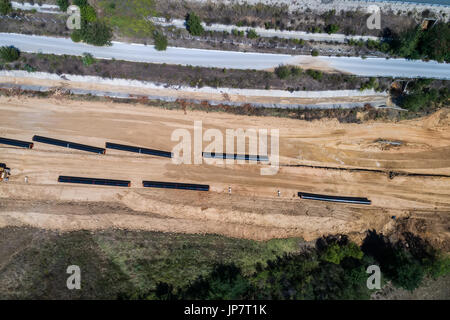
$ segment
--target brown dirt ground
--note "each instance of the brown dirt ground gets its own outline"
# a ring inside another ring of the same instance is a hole
[[[176,165],[165,159],[110,150],[103,156],[36,143],[34,150],[24,150],[0,145],[0,160],[12,169],[10,182],[0,184],[0,227],[29,225],[37,227],[60,230],[119,228],[194,233],[212,233],[258,240],[297,236],[312,240],[322,235],[341,233],[350,234],[353,240],[359,241],[369,228],[385,233],[394,232],[398,221],[406,221],[410,228],[444,249],[450,249],[450,177],[396,177],[391,180],[383,173],[341,171],[300,167],[282,167],[276,176],[261,176],[259,170],[263,165],[245,164],[225,165]],[[264,117],[253,117],[216,113],[172,111],[140,105],[67,100],[62,98],[43,99],[18,97],[0,97],[0,136],[29,140],[36,134],[102,147],[108,141],[171,151],[176,142],[171,142],[171,133],[178,128],[193,129],[194,120],[203,120],[203,130],[215,128],[225,132],[225,128],[280,128],[280,160],[282,164],[306,164],[337,167],[396,170],[419,173],[450,174],[450,110],[444,110],[422,119],[390,123],[342,124],[334,120],[306,121]],[[58,184],[57,175],[68,175],[131,180],[133,187],[127,188]],[[366,196],[373,201],[371,206],[325,203],[298,199],[297,191],[353,196]],[[174,181],[211,184],[211,192],[152,189],[142,189],[141,180]],[[402,147],[386,148],[377,143],[377,139],[403,141]],[[228,195],[228,186],[232,187],[233,194]],[[26,175],[29,179],[28,185],[23,182]],[[87,207],[83,211],[74,205]],[[281,190],[281,197],[277,197],[277,190]]]

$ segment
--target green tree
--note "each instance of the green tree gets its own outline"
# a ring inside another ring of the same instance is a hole
[[[97,17],[96,14],[95,10],[92,6],[88,5],[85,5],[80,7],[81,18],[87,21],[87,22],[91,22],[95,21]]]
[[[162,32],[158,31],[154,31],[153,36],[155,44],[155,49],[159,51],[163,51],[167,49],[168,42],[167,38]]]
[[[311,56],[319,56],[319,51],[315,49],[314,48],[311,52]]]
[[[211,300],[238,300],[245,299],[250,289],[250,282],[242,274],[240,269],[233,264],[228,264],[224,265],[217,265],[208,277],[201,277],[195,281],[184,290],[181,298],[190,300],[194,299]]]
[[[450,62],[450,23],[438,23],[430,29],[423,33],[422,37],[418,44],[418,48],[421,54],[425,57],[429,59],[436,60],[440,62]]]
[[[89,5],[88,0],[74,0],[73,4],[74,2],[74,6],[75,5],[79,6],[80,8],[84,6]]]
[[[69,6],[70,5],[69,0],[57,0],[57,4],[62,12],[67,12],[67,10]]]
[[[82,23],[82,27],[80,31],[81,39],[87,43],[92,44],[98,46],[110,45],[112,37],[112,31],[110,27],[103,22],[99,21],[95,21],[91,23]]]
[[[198,36],[199,36],[203,35],[204,31],[204,29],[202,25],[201,26],[201,21],[199,17],[194,13],[189,13],[186,18],[186,27],[188,31],[191,35]]]
[[[409,59],[417,59],[421,57],[417,49],[423,30],[419,27],[415,28],[417,29],[410,30],[406,32],[402,35],[397,47],[396,50],[399,55],[405,57]]]
[[[394,285],[399,286],[405,289],[412,291],[418,287],[421,283],[424,276],[424,271],[420,264],[414,259],[411,256],[407,251],[403,250],[399,250],[395,256],[395,277],[392,278]]]
[[[0,0],[0,14],[5,15],[9,14],[12,10],[12,6],[10,0]]]
[[[71,38],[73,42],[80,42],[82,39],[81,31],[79,30],[74,30],[71,34]]]
[[[363,257],[363,253],[359,247],[355,243],[351,242],[345,245],[341,245],[334,243],[327,247],[325,251],[322,253],[321,258],[326,261],[336,264],[340,264],[343,259],[350,257],[357,259],[361,259]]]
[[[12,62],[20,58],[20,53],[19,49],[18,49],[13,46],[2,46],[4,47],[0,47],[0,58],[5,61],[8,62]]]
[[[329,34],[335,33],[339,30],[339,26],[335,24],[330,24],[326,26],[325,31]]]

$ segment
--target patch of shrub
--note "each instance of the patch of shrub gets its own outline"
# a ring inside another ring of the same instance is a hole
[[[302,69],[298,67],[295,67],[295,66],[291,68],[291,71],[290,71],[293,76],[300,76],[302,73]]]
[[[325,31],[329,34],[335,33],[339,30],[339,26],[335,24],[330,24],[326,26]]]
[[[203,35],[204,31],[200,18],[194,13],[189,13],[186,18],[186,28],[190,34],[195,36],[199,36]]]
[[[278,66],[275,70],[275,74],[281,79],[285,79],[289,77],[291,73],[291,71],[289,67],[281,65],[282,66]]]
[[[153,36],[155,44],[155,49],[159,51],[163,51],[167,49],[168,42],[167,38],[162,32],[158,31],[154,31]]]
[[[2,46],[4,47],[0,47],[0,58],[6,62],[12,62],[18,60],[20,56],[20,52],[19,49],[18,49],[13,46]]]
[[[74,0],[73,4],[80,7],[80,8],[84,6],[89,5],[88,0]]]
[[[85,66],[89,66],[95,63],[96,61],[96,59],[91,55],[93,54],[88,53],[84,53],[82,59],[82,61]]]
[[[244,31],[240,31],[237,29],[232,29],[232,35],[238,37],[243,37],[244,35]]]
[[[431,28],[427,30],[424,30],[419,26],[403,33],[398,36],[391,39],[385,39],[390,48],[390,53],[410,59],[428,59],[435,60],[439,62],[450,62],[450,22],[438,22]]]
[[[313,49],[311,52],[311,56],[319,56],[319,51],[317,49]]]
[[[401,107],[413,112],[422,111],[434,107],[446,104],[448,105],[448,101],[450,98],[448,88],[442,87],[439,89],[431,87],[432,79],[420,79],[413,82],[411,82],[408,88],[408,92],[400,97],[399,104]]]
[[[363,256],[363,253],[359,247],[354,243],[350,242],[345,245],[341,245],[334,243],[328,246],[321,255],[321,258],[326,261],[336,264],[340,264],[344,258],[350,257],[361,260]]]
[[[0,0],[0,14],[5,15],[10,14],[8,13],[12,12],[12,6],[10,0]]]
[[[27,72],[35,72],[37,69],[34,67],[28,64],[26,64],[25,63],[24,68]]]
[[[80,31],[81,38],[84,42],[98,46],[110,45],[112,37],[112,31],[110,27],[106,23],[99,21],[95,21],[90,23],[88,22],[82,23],[82,27]]]
[[[96,12],[94,8],[92,6],[88,5],[83,5],[85,6],[81,6],[80,9],[81,18],[88,22],[94,22],[97,18]]]
[[[74,30],[71,34],[71,40],[74,42],[80,42],[82,39],[81,31],[79,30]]]
[[[57,4],[62,12],[67,12],[67,10],[69,6],[70,5],[69,0],[57,0]]]
[[[259,36],[255,30],[254,29],[250,29],[248,30],[247,31],[247,38],[251,39],[255,39],[259,37]]]
[[[306,73],[311,77],[314,79],[319,81],[322,80],[323,76],[323,73],[321,71],[317,70],[308,69],[307,71],[306,69]]]
[[[370,89],[374,89],[377,90],[379,86],[379,84],[376,78],[372,77],[368,81],[361,85],[360,90],[361,91]]]

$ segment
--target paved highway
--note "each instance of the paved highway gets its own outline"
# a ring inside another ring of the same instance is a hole
[[[155,50],[153,46],[115,42],[109,47],[98,47],[80,43],[74,43],[70,39],[40,36],[0,33],[0,45],[13,45],[25,52],[37,52],[58,54],[79,55],[87,52],[98,58],[123,60],[141,62],[189,65],[204,67],[233,68],[238,69],[270,69],[282,64],[295,64],[305,68],[330,68],[340,71],[362,76],[423,77],[446,79],[450,79],[450,64],[441,64],[436,62],[408,61],[404,59],[363,58],[351,57],[323,57],[297,56],[278,54],[251,53],[181,48],[170,47],[162,52]]]

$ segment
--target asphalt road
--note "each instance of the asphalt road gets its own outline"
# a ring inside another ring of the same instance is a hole
[[[340,71],[362,76],[381,76],[404,77],[410,78],[415,77],[424,77],[444,79],[450,79],[450,64],[441,64],[433,61],[429,62],[419,61],[408,61],[404,59],[396,59],[345,57],[324,57],[296,56],[279,54],[251,53],[169,47],[165,52],[156,51],[153,46],[115,42],[109,47],[98,47],[80,43],[74,43],[70,39],[40,36],[0,33],[0,46],[7,45],[13,45],[25,52],[37,52],[57,54],[80,55],[87,52],[98,58],[123,60],[140,62],[161,63],[210,67],[244,69],[256,69],[260,70],[273,68],[281,64],[296,64],[302,67],[314,67],[332,68]]]

